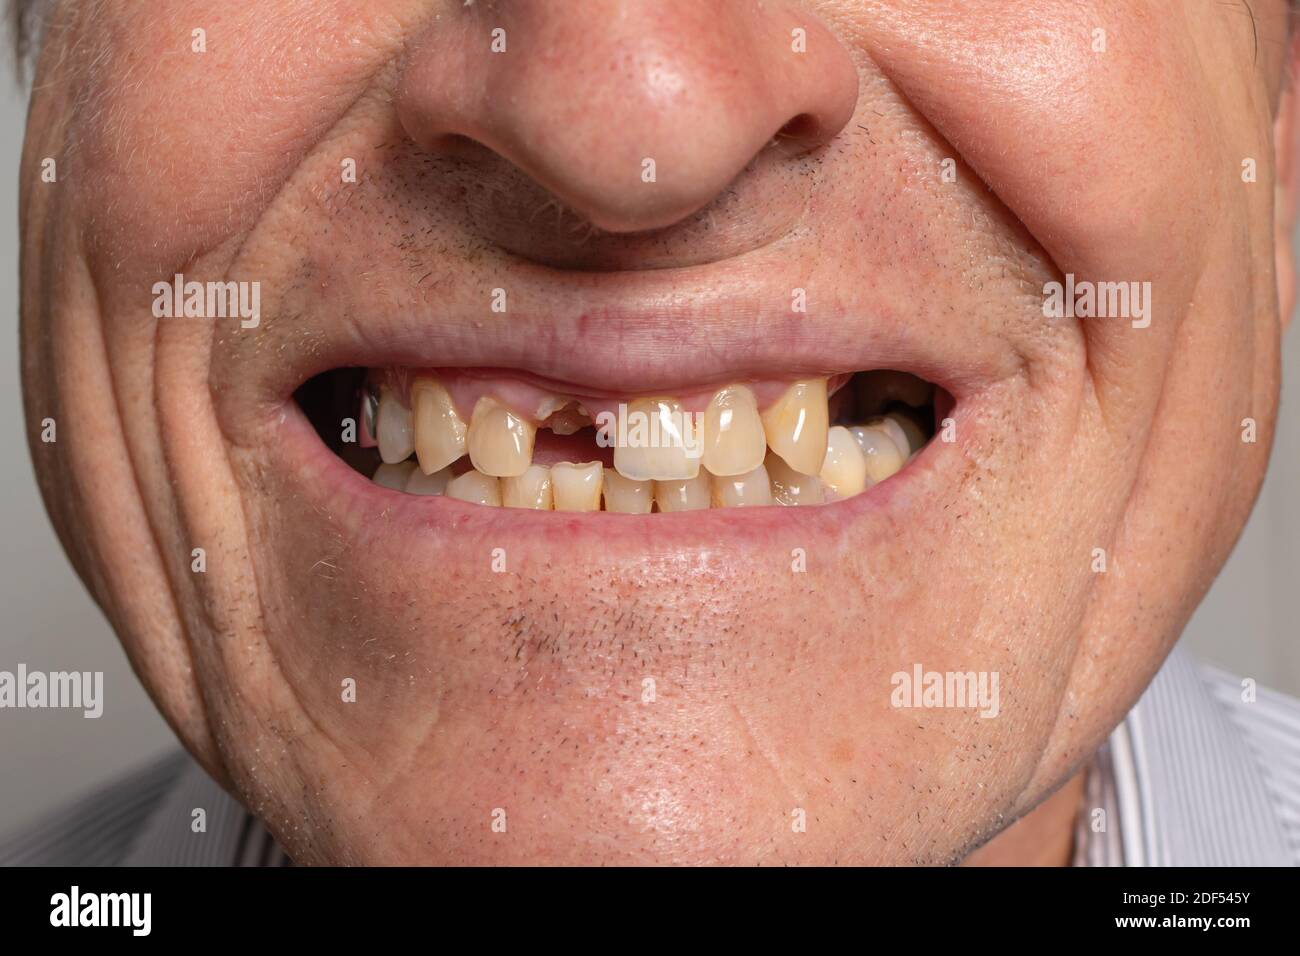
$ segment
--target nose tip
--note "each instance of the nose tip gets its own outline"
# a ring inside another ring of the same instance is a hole
[[[448,152],[467,138],[498,154],[597,227],[612,232],[637,232],[669,226],[710,204],[766,146],[787,157],[815,149],[832,139],[852,117],[858,94],[857,73],[848,51],[824,25],[797,8],[726,0],[661,0],[654,4],[627,4],[618,0],[587,0],[579,7],[550,0],[510,0],[489,6],[471,5],[440,21],[414,41],[399,85],[396,109],[410,138],[430,152]]]

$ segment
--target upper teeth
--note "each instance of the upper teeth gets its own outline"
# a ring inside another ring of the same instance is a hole
[[[409,409],[393,387],[381,388],[374,418],[375,437],[384,463],[373,478],[378,484],[420,495],[442,495],[482,504],[541,510],[600,510],[639,514],[713,507],[816,504],[854,495],[897,472],[925,439],[918,425],[903,414],[876,416],[863,425],[830,428],[826,379],[798,381],[761,413],[753,390],[737,383],[716,391],[702,415],[686,414],[680,402],[669,398],[637,399],[624,407],[654,423],[659,441],[615,441],[612,470],[596,462],[537,465],[532,462],[537,423],[487,394],[478,399],[467,426],[445,386],[434,376],[422,375],[411,381]],[[558,418],[574,403],[559,399],[540,405],[537,412]],[[454,477],[450,466],[468,454],[472,468]],[[420,467],[406,461],[414,451]]]

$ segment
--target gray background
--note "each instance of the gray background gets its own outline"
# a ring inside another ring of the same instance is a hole
[[[12,317],[0,341],[0,400],[11,410],[0,418],[0,442],[7,450],[0,463],[2,533],[0,537],[0,670],[14,670],[21,661],[36,670],[103,670],[105,704],[103,717],[88,721],[77,711],[0,709],[0,834],[96,788],[99,784],[173,746],[173,738],[134,677],[115,638],[68,564],[43,510],[26,447],[21,409],[17,344],[17,176],[26,102],[10,83],[0,80],[0,128],[11,131],[0,143],[0,221],[8,225],[0,229],[0,313]],[[1300,326],[1298,322],[1286,341],[1281,425],[1267,481],[1242,540],[1185,634],[1184,643],[1213,663],[1300,696],[1300,649],[1294,639],[1300,619],[1300,586],[1296,554],[1300,543],[1300,432],[1294,425],[1300,411]]]

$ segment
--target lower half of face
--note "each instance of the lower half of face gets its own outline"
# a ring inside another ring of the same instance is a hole
[[[1083,15],[1044,1],[1016,13],[1043,26],[1033,44],[977,6],[877,3],[681,6],[654,17],[599,3],[578,20],[549,5],[379,2],[366,13],[280,0],[251,15],[174,1],[162,15],[118,11],[93,26],[69,9],[64,37],[95,36],[87,63],[46,55],[27,148],[27,171],[56,155],[68,178],[26,191],[24,334],[28,420],[56,419],[59,441],[32,443],[54,521],[162,708],[204,763],[229,782],[302,862],[954,862],[1036,804],[1080,766],[1153,673],[1239,531],[1264,469],[1276,398],[1276,309],[1267,187],[1237,184],[1244,155],[1269,176],[1267,78],[1252,74],[1248,33],[1216,7],[1169,25],[1117,2]]]

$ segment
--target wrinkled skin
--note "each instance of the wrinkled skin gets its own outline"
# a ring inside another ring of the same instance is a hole
[[[64,2],[39,62],[22,174],[24,415],[43,492],[60,537],[164,715],[203,765],[263,818],[300,863],[480,862],[952,863],[978,853],[1028,861],[1005,830],[1077,774],[1153,675],[1238,537],[1263,476],[1275,423],[1280,332],[1292,306],[1293,124],[1283,3],[1228,4],[1034,1],[1012,5],[936,0],[781,3],[588,3],[275,0],[238,4]],[[456,504],[390,507],[328,454],[290,402],[294,387],[318,370],[442,358],[449,364],[514,367],[618,394],[879,367],[913,370],[955,395],[956,442],[934,445],[878,493],[823,509],[711,514],[701,521],[517,515]],[[262,282],[262,324],[153,318],[151,287],[175,274]],[[998,671],[1001,714],[891,708],[889,675],[918,661],[928,669]],[[1152,283],[1153,323],[1043,318],[1043,283],[1062,277]],[[487,290],[509,289],[511,312],[492,314]],[[790,315],[791,289],[807,289],[809,313]],[[41,183],[42,158],[58,158],[59,182]],[[807,29],[804,59],[790,53],[792,28]],[[654,189],[638,179],[645,156],[658,163]],[[489,52],[492,28],[507,30],[508,53]],[[58,421],[57,443],[39,441],[44,417]],[[492,548],[509,556],[505,574],[488,570]],[[792,548],[806,549],[807,572],[791,572]],[[1258,422],[1258,442],[1241,441],[1243,418]],[[357,183],[341,182],[343,159],[357,160]],[[207,53],[191,52],[193,28],[206,30]],[[1093,573],[1093,548],[1106,549],[1108,572]],[[343,679],[356,679],[357,702],[341,701]]]

